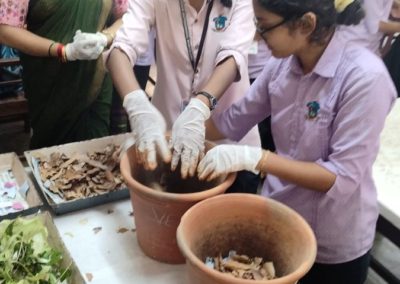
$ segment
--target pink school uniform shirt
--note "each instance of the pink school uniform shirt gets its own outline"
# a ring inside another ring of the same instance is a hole
[[[168,129],[171,129],[173,124],[181,112],[184,106],[197,91],[201,91],[210,77],[216,65],[228,57],[233,56],[236,62],[239,72],[238,80],[231,85],[219,101],[216,108],[212,113],[212,117],[218,116],[234,102],[243,97],[249,86],[247,63],[248,52],[255,30],[253,19],[252,0],[234,0],[231,8],[224,7],[219,0],[215,0],[210,16],[206,39],[204,45],[203,54],[199,62],[197,73],[193,70],[189,59],[181,16],[179,0],[142,0],[140,1],[131,1],[127,12],[123,18],[123,25],[118,32],[111,49],[118,48],[125,52],[133,66],[136,62],[137,58],[147,50],[148,44],[148,33],[153,26],[156,30],[157,80],[152,102],[160,111],[166,120]],[[198,13],[190,4],[188,0],[183,0],[185,8],[193,53],[196,58],[206,16],[208,2],[206,0]],[[260,139],[257,129],[253,128],[240,142],[256,146],[260,146]],[[223,22],[222,27],[216,24]]]
[[[383,33],[379,31],[379,23],[382,21],[388,21],[393,1],[394,0],[364,0],[363,7],[365,12],[365,16],[363,20],[358,25],[346,26],[340,26],[338,30],[345,40],[352,41],[365,47],[369,49],[375,53],[379,55],[379,51],[381,40],[384,35]]]
[[[0,0],[0,24],[4,24],[20,28],[24,27],[29,6],[29,0]],[[113,13],[116,17],[120,17],[127,10],[128,4],[128,0],[113,0]]]
[[[262,189],[262,195],[282,202],[300,213],[309,223],[316,235],[318,246],[317,263],[340,263],[352,260],[366,253],[372,246],[378,212],[377,195],[372,176],[372,166],[377,156],[379,145],[379,135],[383,128],[385,120],[396,98],[396,91],[383,63],[378,57],[366,49],[344,41],[335,34],[313,71],[304,75],[296,58],[292,56],[285,59],[270,58],[268,65],[254,83],[245,97],[230,108],[215,122],[220,130],[230,139],[239,140],[254,125],[271,114],[272,130],[277,152],[280,156],[297,160],[315,162],[337,175],[334,185],[325,193],[309,190],[280,179],[272,175],[268,175]]]

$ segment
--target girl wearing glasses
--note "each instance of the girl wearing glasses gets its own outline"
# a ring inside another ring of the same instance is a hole
[[[232,145],[219,145],[208,152],[197,168],[200,179],[209,179],[233,171],[246,170],[267,175],[262,190],[262,195],[275,199],[293,208],[305,218],[313,229],[317,239],[318,247],[316,263],[300,283],[333,284],[351,283],[358,284],[365,283],[369,261],[369,252],[373,243],[378,212],[377,195],[372,176],[372,166],[377,155],[379,146],[379,136],[384,126],[385,119],[392,107],[396,97],[394,86],[381,60],[365,48],[343,40],[335,31],[336,26],[358,24],[364,15],[359,0],[253,0],[258,32],[263,37],[275,58],[271,58],[263,72],[256,80],[244,98],[230,107],[218,120],[210,121],[207,127],[209,139],[229,138],[238,141],[251,128],[271,114],[271,123],[276,149],[274,153],[256,147]]]
[[[146,169],[153,169],[157,166],[156,151],[167,162],[172,160],[171,166],[174,170],[181,161],[181,173],[183,178],[194,175],[199,161],[204,155],[205,122],[210,116],[214,118],[222,114],[230,105],[241,97],[249,87],[249,80],[247,66],[247,56],[255,31],[252,21],[253,13],[251,0],[142,0],[130,2],[130,7],[124,17],[122,27],[118,32],[109,54],[107,65],[119,94],[124,98],[123,104],[128,114],[138,154]],[[140,89],[131,70],[137,58],[147,47],[147,33],[153,26],[156,32],[156,46],[157,82],[151,104],[144,91]],[[257,176],[249,172],[242,172],[231,191],[241,191],[256,192],[259,180]],[[256,126],[240,141],[244,144],[260,146],[260,140]],[[173,151],[171,155],[165,136],[166,129],[172,129],[171,147]]]

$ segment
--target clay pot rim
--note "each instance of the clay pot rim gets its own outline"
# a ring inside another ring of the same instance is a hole
[[[310,226],[299,213],[287,206],[274,200],[263,196],[250,194],[238,193],[233,193],[229,194],[215,196],[199,202],[194,205],[185,212],[177,229],[177,242],[182,254],[188,262],[202,271],[207,274],[211,274],[214,278],[234,284],[280,284],[283,282],[288,283],[291,281],[294,283],[307,273],[311,268],[315,261],[317,252],[317,244],[315,236]],[[288,209],[289,213],[295,217],[297,221],[305,225],[305,232],[311,239],[314,244],[315,244],[310,252],[313,256],[310,260],[300,265],[296,270],[289,274],[279,278],[270,280],[253,280],[239,279],[222,273],[208,267],[192,252],[187,243],[182,240],[185,240],[182,227],[188,217],[187,216],[193,211],[197,210],[197,208],[203,206],[204,203],[214,203],[219,201],[219,199],[228,199],[239,200],[244,197],[254,199],[253,202],[261,203],[270,202],[282,208]]]
[[[127,153],[129,151],[125,151],[122,156],[120,162],[120,170],[123,177],[128,186],[128,189],[138,194],[142,194],[154,198],[165,200],[179,201],[186,202],[190,202],[202,200],[218,194],[224,193],[233,183],[236,177],[236,173],[232,173],[228,174],[225,180],[220,184],[210,189],[204,191],[192,193],[175,193],[163,192],[157,191],[151,188],[140,183],[135,179],[134,179],[129,171],[130,167]]]

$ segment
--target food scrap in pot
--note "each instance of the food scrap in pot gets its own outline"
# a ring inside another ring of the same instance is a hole
[[[267,261],[260,257],[250,257],[246,255],[240,255],[235,252],[237,251],[230,251],[228,256],[224,258],[220,255],[216,257],[207,257],[205,263],[209,267],[214,269],[220,272],[228,274],[233,276],[237,278],[253,280],[269,280],[277,278],[275,272],[275,270],[273,262]]]

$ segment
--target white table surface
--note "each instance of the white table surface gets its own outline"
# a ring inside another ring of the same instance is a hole
[[[380,207],[380,214],[384,217],[396,227],[400,230],[400,103],[398,100],[394,107],[386,120],[385,127],[381,135],[381,144],[378,156],[373,168],[373,174],[378,193],[378,199]]]
[[[54,221],[66,246],[84,278],[88,280],[87,272],[92,276],[92,280],[86,282],[97,284],[138,283],[149,284],[156,283],[175,284],[186,283],[184,265],[171,265],[165,264],[155,261],[144,255],[137,243],[136,233],[131,231],[135,227],[133,217],[129,215],[132,210],[131,204],[129,200],[124,200],[79,211],[60,216],[54,216]],[[125,228],[130,230],[124,233],[118,233],[119,228]],[[100,226],[102,228],[97,234],[93,229]],[[114,212],[108,213],[109,209]]]

